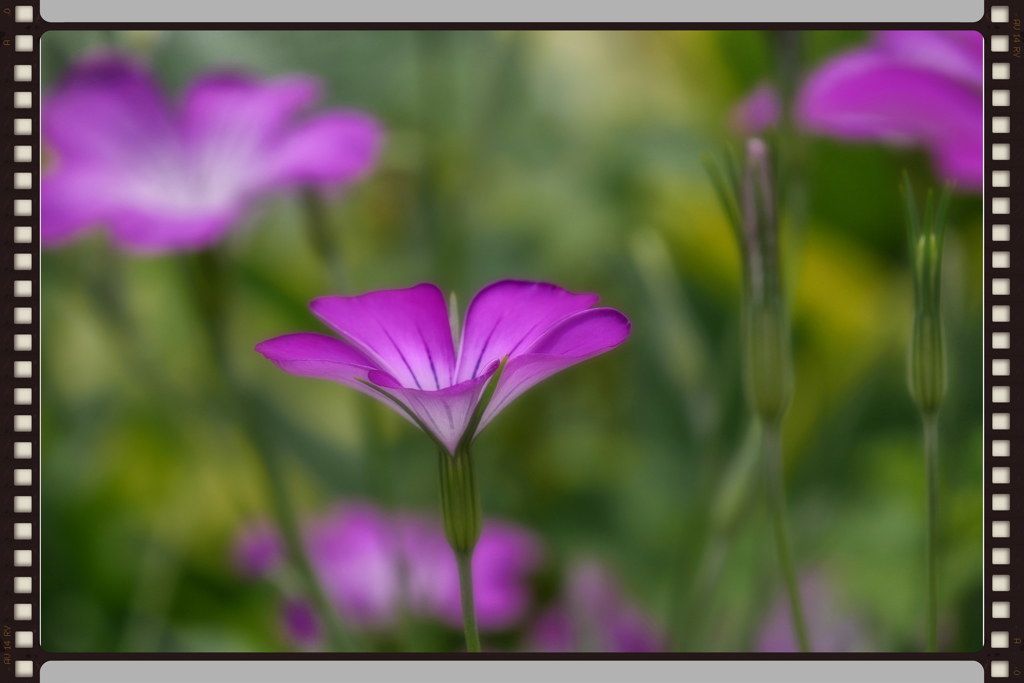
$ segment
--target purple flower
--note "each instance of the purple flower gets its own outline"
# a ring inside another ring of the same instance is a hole
[[[743,137],[748,137],[758,135],[767,128],[774,127],[781,117],[782,107],[778,94],[769,83],[763,83],[752,91],[733,109],[730,122],[733,129]]]
[[[574,294],[548,283],[505,280],[484,287],[469,305],[458,348],[454,345],[446,302],[438,287],[425,283],[407,289],[378,291],[352,297],[330,296],[313,300],[310,310],[345,340],[314,333],[289,334],[257,344],[256,349],[288,373],[336,381],[375,397],[432,435],[450,453],[455,453],[488,382],[505,356],[509,359],[475,433],[464,435],[472,440],[507,404],[532,386],[563,369],[615,348],[627,338],[631,325],[624,315],[611,308],[592,308],[599,298],[594,294]]]
[[[565,597],[539,617],[530,633],[530,642],[534,650],[557,652],[584,651],[621,652],[652,652],[662,650],[665,644],[664,637],[639,608],[624,598],[615,580],[602,565],[589,561],[578,565],[571,570]]]
[[[521,619],[530,603],[531,595],[525,579],[539,566],[542,554],[540,544],[534,536],[521,528],[507,523],[488,521],[484,525],[472,559],[474,598],[478,627],[486,632],[507,629]],[[457,565],[442,529],[437,523],[421,517],[406,517],[400,521],[408,575],[408,599],[411,612],[437,617],[454,628],[462,628],[461,598]]]
[[[399,541],[392,522],[384,512],[367,503],[351,503],[334,510],[322,518],[314,520],[308,525],[305,541],[309,558],[329,599],[347,621],[361,627],[385,627],[391,624],[397,615],[400,593]]]
[[[799,124],[807,130],[847,140],[875,141],[896,146],[920,146],[928,150],[940,176],[966,190],[980,191],[983,185],[983,100],[984,38],[976,31],[888,31],[878,33],[871,45],[842,54],[824,64],[807,79],[797,99],[796,113]]]
[[[393,516],[368,503],[350,502],[306,523],[305,542],[310,561],[330,601],[347,622],[362,629],[384,629],[393,626],[400,610],[428,619],[436,619],[456,628],[462,628],[461,605],[457,565],[439,522],[419,515],[399,514]],[[485,520],[473,560],[474,594],[480,630],[489,631],[503,630],[516,624],[527,613],[532,597],[527,580],[543,560],[540,541],[524,528],[505,522]],[[269,560],[261,557],[261,564],[278,565],[283,559],[283,547],[277,533],[263,524],[241,531],[235,548],[250,548],[258,544],[275,553]],[[285,606],[284,620],[287,632],[303,647],[310,647],[312,639],[300,636],[313,628],[298,628],[311,620],[303,618],[294,600]],[[245,564],[239,564],[240,572],[254,574]]]
[[[854,615],[843,613],[837,608],[835,599],[824,576],[819,572],[812,572],[802,574],[799,581],[801,597],[807,623],[808,636],[814,652],[847,652],[864,651],[868,646],[868,640],[862,624]],[[783,594],[778,597],[763,624],[757,637],[756,649],[760,652],[798,652],[799,648],[793,631],[788,597]]]
[[[286,638],[302,649],[316,649],[323,641],[323,630],[319,618],[314,609],[308,602],[300,599],[287,599],[283,605],[281,619],[283,628]]]
[[[123,56],[102,53],[75,65],[43,102],[42,137],[56,161],[41,181],[41,242],[48,246],[63,244],[92,226],[107,225],[116,244],[127,250],[152,253],[199,249],[211,245],[242,219],[253,200],[266,193],[306,185],[324,189],[340,187],[366,175],[375,163],[383,137],[380,125],[366,113],[334,110],[299,119],[297,114],[320,97],[317,81],[303,76],[291,76],[262,81],[240,74],[209,74],[190,84],[177,107],[167,102],[153,76],[146,69]]]
[[[280,565],[283,555],[282,542],[274,529],[269,524],[261,523],[244,530],[237,537],[234,549],[234,565],[241,574],[253,578],[262,578],[272,573]]]

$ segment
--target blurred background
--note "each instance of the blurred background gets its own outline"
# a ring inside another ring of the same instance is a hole
[[[363,109],[387,128],[387,145],[376,172],[322,206],[341,266],[332,273],[316,250],[302,196],[266,197],[215,251],[224,265],[225,336],[231,366],[257,392],[261,423],[283,456],[281,478],[301,517],[316,516],[344,501],[370,501],[381,509],[439,517],[436,455],[428,440],[394,412],[341,385],[284,374],[252,349],[261,340],[296,331],[328,332],[306,307],[314,297],[434,282],[465,306],[483,285],[507,277],[551,281],[571,290],[594,292],[632,319],[633,334],[623,347],[553,377],[514,402],[477,440],[476,457],[484,514],[529,529],[543,547],[543,558],[527,578],[528,604],[515,623],[484,636],[485,649],[518,650],[534,648],[541,618],[570,592],[581,561],[600,565],[661,646],[701,652],[784,648],[792,642],[750,417],[742,394],[739,351],[740,255],[700,159],[742,141],[730,124],[732,107],[758,84],[778,78],[783,43],[761,32],[196,32],[48,32],[41,42],[44,95],[84,53],[113,48],[148,62],[172,99],[202,72],[230,67],[265,76],[303,72],[323,80],[326,105]],[[271,517],[270,482],[252,445],[223,404],[211,353],[187,293],[179,256],[122,256],[99,231],[42,257],[42,646],[51,651],[277,651],[301,647],[282,617],[282,583],[243,575],[235,551],[240,532]],[[795,395],[782,432],[791,535],[816,649],[918,652],[924,648],[925,482],[920,419],[906,388],[905,362],[913,299],[898,183],[905,167],[919,187],[939,185],[923,152],[802,137],[799,187],[784,214],[784,255],[793,324]],[[946,238],[943,293],[949,360],[949,394],[940,416],[939,648],[972,652],[982,645],[982,204],[976,195],[953,198]],[[378,650],[459,649],[461,631],[425,617],[401,634],[368,634],[361,645]],[[869,39],[864,32],[799,33],[800,72]]]

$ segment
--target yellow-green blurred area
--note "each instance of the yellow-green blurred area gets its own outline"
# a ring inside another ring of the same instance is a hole
[[[561,590],[562,568],[579,556],[600,557],[622,580],[624,591],[691,650],[749,651],[782,588],[760,469],[744,448],[752,420],[743,398],[739,349],[740,253],[705,172],[701,154],[741,143],[729,126],[729,111],[746,92],[777,74],[776,40],[758,32],[48,32],[41,42],[44,96],[74,59],[96,49],[128,50],[149,63],[173,97],[200,73],[228,66],[267,76],[300,72],[323,79],[326,105],[361,108],[382,120],[389,138],[379,169],[326,207],[343,266],[333,278],[314,248],[300,197],[267,197],[216,251],[225,268],[228,362],[263,401],[262,421],[287,450],[286,486],[303,513],[314,513],[342,498],[372,499],[396,509],[439,511],[436,454],[428,439],[396,414],[342,385],[284,374],[252,349],[257,342],[293,331],[329,332],[306,308],[316,296],[435,283],[465,306],[480,287],[506,277],[551,281],[574,291],[595,292],[632,321],[632,335],[622,347],[551,378],[513,402],[479,438],[475,449],[484,513],[518,522],[541,536],[548,553],[534,584],[534,615]],[[213,359],[185,285],[187,258],[123,256],[99,233],[42,257],[42,320],[42,646],[51,651],[260,651],[289,649],[279,630],[279,595],[267,584],[242,580],[231,563],[231,543],[242,525],[270,515],[269,483],[251,444],[223,404]],[[784,256],[793,327],[795,394],[782,431],[789,517],[798,570],[826,576],[838,614],[859,624],[870,651],[921,651],[925,635],[925,473],[920,419],[907,391],[905,364],[913,301],[898,183],[905,168],[919,187],[939,185],[923,152],[803,137],[802,202],[784,208]],[[951,203],[942,282],[950,390],[939,417],[939,648],[972,652],[982,645],[982,203],[978,196],[956,195]],[[802,70],[868,39],[862,32],[799,33]],[[519,648],[518,630],[495,641],[494,648]]]

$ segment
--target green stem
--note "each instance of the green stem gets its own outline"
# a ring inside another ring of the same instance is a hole
[[[473,592],[473,583],[471,566],[472,562],[472,550],[464,552],[456,551],[456,559],[458,567],[462,608],[465,636],[468,652],[480,652],[481,648],[476,621]]]
[[[329,642],[333,651],[356,651],[350,636],[341,625],[334,609],[315,574],[302,541],[297,519],[283,480],[284,472],[277,454],[270,448],[266,447],[263,440],[249,430],[251,439],[268,475],[271,485],[274,515],[285,542],[289,555],[293,560],[306,587],[313,600],[327,631]]]
[[[762,427],[762,452],[765,468],[769,500],[774,523],[777,552],[789,597],[793,626],[801,652],[810,651],[798,583],[793,563],[791,547],[786,518],[784,485],[781,452],[781,433],[779,424],[764,423]]]
[[[302,195],[302,204],[306,219],[305,222],[309,236],[315,250],[321,259],[328,272],[331,287],[339,293],[344,292],[347,288],[347,277],[341,252],[336,239],[332,232],[326,204],[319,194],[313,190],[305,190]]]
[[[237,415],[240,425],[259,456],[270,481],[274,515],[291,557],[296,564],[308,592],[312,597],[327,631],[330,644],[333,650],[350,651],[355,650],[351,637],[342,627],[338,618],[313,570],[302,540],[298,521],[284,482],[284,473],[277,450],[268,446],[269,440],[264,433],[265,428],[255,416],[248,394],[234,375],[228,359],[224,312],[224,275],[216,254],[203,253],[192,257],[186,265],[190,292],[220,377],[226,403]]]
[[[937,506],[937,470],[938,440],[937,415],[925,415],[923,419],[924,427],[925,459],[927,483],[927,525],[926,538],[928,603],[927,618],[927,632],[926,643],[928,652],[937,652],[937,581],[936,558]]]

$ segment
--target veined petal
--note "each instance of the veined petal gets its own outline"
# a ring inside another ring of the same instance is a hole
[[[255,349],[283,370],[291,374],[335,381],[374,397],[392,407],[392,402],[359,380],[368,381],[368,373],[379,370],[376,364],[359,351],[335,338],[315,333],[295,333],[274,338],[257,344]]]
[[[477,294],[469,305],[460,344],[456,381],[464,381],[472,378],[491,361],[508,355],[511,360],[522,354],[553,325],[567,315],[590,308],[599,300],[597,294],[575,294],[549,283],[506,280],[487,286]]]
[[[313,184],[325,186],[350,183],[363,177],[375,166],[384,138],[383,127],[372,117],[359,111],[329,113],[318,116],[302,124],[282,138],[268,155],[267,163],[268,167],[267,182],[275,186],[288,187],[299,184]]]
[[[627,318],[617,310],[608,308],[598,308],[581,311],[568,316],[551,328],[531,345],[525,353],[509,360],[477,430],[477,434],[504,408],[514,399],[542,380],[566,368],[615,348],[627,338],[631,327]]]
[[[431,391],[407,388],[389,374],[381,371],[368,372],[368,380],[383,389],[402,403],[447,449],[449,453],[454,453],[458,444],[468,425],[488,381],[500,364],[498,360],[490,362],[477,377],[443,389]],[[401,414],[405,411],[385,400]],[[417,423],[406,415],[412,422]]]
[[[175,128],[170,111],[154,78],[142,67],[119,55],[103,54],[82,61],[70,69],[57,86],[46,98],[42,108],[41,131],[43,140],[56,154],[59,163],[71,165],[83,160],[91,165],[104,164],[122,167],[126,158],[131,159],[148,149],[164,146],[175,137]]]
[[[455,358],[445,299],[439,289],[431,284],[421,284],[407,289],[383,290],[352,297],[332,296],[318,298],[310,304],[311,311],[331,328],[377,364],[379,368],[394,377],[404,387],[429,391],[451,387],[454,382]]]

